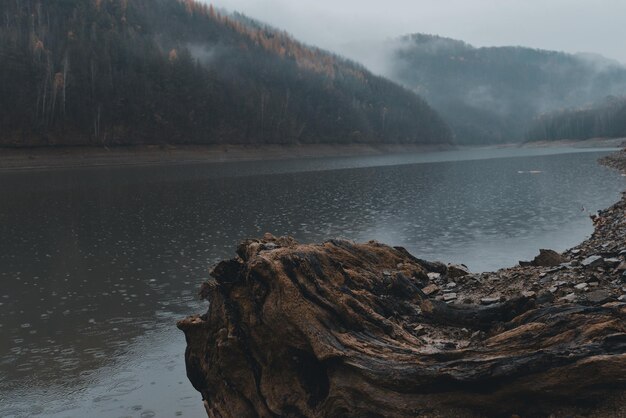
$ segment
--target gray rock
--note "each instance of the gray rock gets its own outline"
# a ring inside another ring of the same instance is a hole
[[[568,262],[568,267],[567,267],[563,264],[562,264],[556,267],[550,269],[546,271],[547,274],[551,274],[564,270],[569,267],[570,267]]]
[[[586,297],[588,301],[593,303],[596,304],[600,304],[606,302],[611,299],[611,294],[609,291],[605,290],[597,290],[587,293]]]
[[[552,303],[550,302],[554,301],[554,296],[551,292],[547,291],[542,291],[537,297],[536,302],[539,304]]]
[[[489,305],[494,304],[500,302],[500,298],[494,297],[486,297],[488,298],[484,298],[480,299],[480,303],[484,305]]]
[[[618,301],[622,302],[626,302],[626,295],[621,295],[618,299]]]
[[[588,287],[587,283],[582,283],[575,285],[575,289],[579,290],[583,290],[587,288]]]
[[[619,258],[605,258],[604,260],[604,264],[609,266],[611,267],[615,267],[621,264],[622,262],[623,261]]]
[[[522,296],[529,298],[535,297],[536,296],[536,292],[532,291],[523,291],[522,294]]]
[[[447,293],[449,294],[444,294],[443,298],[445,302],[451,301],[457,299],[457,294],[455,293]]]
[[[596,267],[603,265],[604,261],[602,257],[597,255],[592,256],[588,257],[581,262],[581,264],[585,267],[591,268]]]
[[[560,301],[573,303],[571,302],[575,302],[578,298],[575,293],[571,293],[561,298],[558,300]]]

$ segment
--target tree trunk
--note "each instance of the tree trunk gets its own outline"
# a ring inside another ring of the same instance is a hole
[[[617,303],[601,306],[584,306],[573,304],[538,304],[534,299],[522,296],[494,306],[450,305],[429,298],[421,291],[430,270],[404,250],[375,243],[359,244],[335,239],[320,245],[299,245],[289,238],[270,238],[246,241],[238,249],[238,258],[220,263],[211,273],[214,279],[204,284],[200,294],[211,302],[207,314],[181,320],[178,325],[185,333],[187,374],[194,387],[202,394],[209,417],[409,417],[422,416],[437,417],[508,416],[546,416],[557,408],[592,407],[593,402],[604,402],[613,396],[623,396],[626,380],[626,305]]]

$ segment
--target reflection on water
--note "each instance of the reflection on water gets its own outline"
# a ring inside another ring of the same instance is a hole
[[[176,319],[205,309],[194,297],[195,286],[207,275],[207,267],[232,253],[236,243],[243,238],[269,232],[292,235],[304,242],[340,236],[362,241],[373,239],[404,246],[419,257],[467,263],[473,270],[491,270],[534,256],[540,246],[564,250],[592,231],[582,206],[594,211],[616,201],[624,185],[622,177],[595,164],[602,152],[506,149],[375,157],[335,158],[274,162],[0,173],[0,396],[0,416],[23,416],[39,414],[47,416],[196,416],[203,414],[199,397],[186,381],[182,357],[185,341],[173,325]]]

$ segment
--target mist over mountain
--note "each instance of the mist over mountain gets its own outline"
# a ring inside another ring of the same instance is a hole
[[[236,14],[227,14],[191,0],[23,0],[0,2],[0,79],[0,124],[3,130],[0,146],[174,144],[397,143],[448,143],[451,137],[448,127],[426,102],[412,92],[370,72],[362,66],[316,48],[304,45],[285,33]]]
[[[374,71],[406,86],[427,99],[452,127],[457,142],[467,144],[517,142],[527,139],[529,129],[536,118],[545,113],[567,108],[586,106],[610,95],[622,95],[626,93],[626,68],[617,62],[592,54],[573,54],[519,47],[475,47],[459,40],[423,34],[413,34],[394,40],[347,46],[342,52],[354,59],[358,59]]]

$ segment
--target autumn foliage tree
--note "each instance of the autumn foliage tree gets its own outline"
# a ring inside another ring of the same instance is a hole
[[[0,85],[0,146],[103,145],[161,144],[368,143],[438,143],[451,141],[449,130],[436,113],[418,96],[342,58],[298,42],[289,35],[237,14],[228,14],[209,5],[191,0],[18,0],[0,2],[0,77],[3,81]]]

